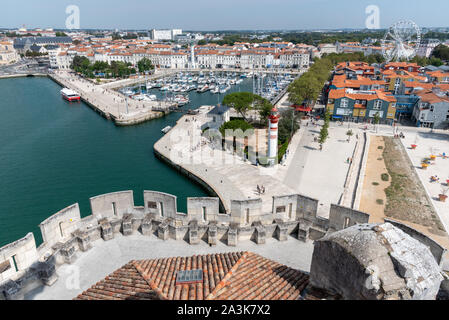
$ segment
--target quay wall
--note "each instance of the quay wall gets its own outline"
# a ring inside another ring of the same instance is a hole
[[[111,115],[109,113],[105,112],[92,103],[84,97],[81,94],[81,100],[86,104],[92,109],[98,113],[105,118],[109,120],[111,119]],[[48,74],[48,77],[56,83],[62,87],[66,87],[66,85],[60,81],[55,77],[51,74]]]
[[[23,238],[0,248],[0,299],[20,299],[24,293],[41,285],[50,285],[57,281],[56,269],[63,264],[71,264],[84,252],[90,250],[101,238],[105,241],[113,240],[115,234],[121,233],[125,236],[136,233],[145,236],[156,236],[163,240],[172,239],[184,241],[194,245],[202,241],[214,246],[219,240],[230,246],[237,246],[240,241],[254,241],[258,244],[264,244],[266,238],[272,237],[285,242],[289,236],[303,241],[307,241],[322,237],[328,232],[334,232],[328,226],[337,225],[333,220],[339,220],[339,210],[328,219],[317,217],[317,200],[297,194],[273,197],[272,212],[263,212],[262,199],[240,200],[232,200],[231,212],[222,212],[219,207],[219,197],[209,197],[187,198],[187,213],[177,211],[176,196],[158,191],[143,191],[144,206],[135,206],[133,191],[127,190],[100,195],[90,198],[91,214],[81,219],[78,202],[59,211],[39,224],[44,242],[37,248],[34,236],[31,232]],[[353,209],[346,208],[345,215]],[[353,223],[363,223],[362,219]]]

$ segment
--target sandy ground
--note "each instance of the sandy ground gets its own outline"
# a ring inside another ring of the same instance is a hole
[[[363,190],[360,206],[360,210],[370,214],[370,222],[376,223],[379,222],[383,222],[383,218],[388,218],[385,214],[384,210],[386,205],[387,199],[384,189],[390,186],[391,179],[386,182],[381,180],[381,174],[387,172],[387,170],[382,155],[385,144],[382,136],[371,136],[371,140],[369,148],[368,157],[364,181]],[[436,234],[429,228],[425,226],[402,219],[392,218],[394,220],[404,223],[428,236],[449,250],[449,237],[440,234]],[[375,201],[380,198],[383,202],[383,204],[379,204]],[[379,185],[373,185],[373,181],[379,183]],[[382,149],[377,148],[381,145]]]
[[[387,198],[385,194],[384,189],[390,185],[390,181],[382,181],[381,174],[387,172],[382,156],[384,146],[384,142],[382,136],[371,136],[370,144],[368,153],[368,157],[363,186],[363,191],[359,208],[362,212],[366,212],[370,214],[370,222],[383,222],[383,218],[386,217],[384,213]],[[383,204],[378,204],[375,200],[382,200]],[[377,183],[379,185],[374,185],[373,183]],[[382,149],[378,149],[378,147],[382,147]]]

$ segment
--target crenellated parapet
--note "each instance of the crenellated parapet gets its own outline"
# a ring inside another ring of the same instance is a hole
[[[43,242],[38,248],[31,232],[24,238],[0,248],[0,298],[20,298],[21,288],[29,288],[44,284],[50,285],[58,279],[55,271],[58,266],[75,262],[79,255],[93,247],[96,241],[111,241],[119,234],[125,236],[140,234],[145,237],[156,236],[163,240],[171,239],[183,241],[187,240],[192,246],[204,241],[212,246],[222,242],[230,246],[236,246],[243,241],[252,241],[263,246],[270,237],[284,242],[290,237],[305,241],[319,239],[329,232],[333,232],[355,224],[368,222],[369,215],[352,209],[332,205],[329,219],[317,216],[318,200],[297,194],[273,197],[271,211],[263,212],[262,199],[232,200],[229,214],[220,212],[220,199],[215,197],[187,198],[187,213],[177,211],[177,196],[155,191],[144,191],[143,196],[144,202],[143,206],[135,206],[133,191],[129,190],[100,195],[90,198],[90,215],[82,217],[78,203],[66,207],[39,224]]]

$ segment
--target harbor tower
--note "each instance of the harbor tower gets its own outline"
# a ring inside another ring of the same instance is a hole
[[[196,68],[195,57],[195,47],[192,42],[191,47],[191,68]]]
[[[278,150],[278,128],[279,116],[278,111],[275,106],[271,111],[271,115],[269,117],[268,140],[268,163],[271,167],[272,166],[277,162]]]

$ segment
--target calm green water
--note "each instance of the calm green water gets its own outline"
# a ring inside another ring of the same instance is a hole
[[[176,113],[132,127],[116,127],[111,121],[107,121],[83,103],[68,103],[61,98],[59,86],[47,78],[19,78],[0,80],[0,247],[24,236],[32,230],[39,245],[42,241],[38,226],[40,222],[68,205],[79,202],[82,216],[90,214],[89,198],[100,194],[123,190],[134,190],[135,205],[143,205],[143,190],[156,190],[176,195],[178,199],[178,211],[186,211],[186,197],[207,196],[205,190],[154,157],[153,145],[162,136],[161,129],[168,125],[173,126],[182,114]],[[191,103],[182,109],[216,104],[219,96],[209,93],[200,94],[190,92]],[[246,80],[239,86],[233,86],[232,91],[251,90],[251,80]]]

